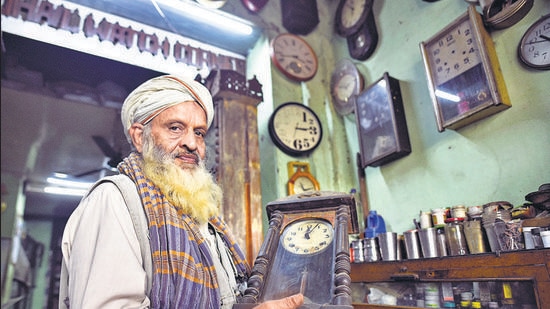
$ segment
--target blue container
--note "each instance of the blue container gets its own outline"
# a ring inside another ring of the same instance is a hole
[[[384,220],[375,210],[371,210],[368,215],[366,219],[366,226],[364,236],[366,238],[372,238],[381,233],[385,233],[386,232],[386,228]]]

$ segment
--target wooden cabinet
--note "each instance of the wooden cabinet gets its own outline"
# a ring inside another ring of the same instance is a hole
[[[504,282],[522,284],[529,287],[528,295],[529,301],[533,304],[530,308],[535,306],[540,309],[550,308],[550,249],[537,249],[520,251],[493,253],[487,253],[463,256],[455,256],[424,259],[362,263],[353,263],[351,269],[351,279],[354,286],[381,283],[396,284],[405,283],[414,285],[426,283],[440,283],[449,282],[454,284],[462,282],[493,282],[500,283]],[[354,308],[411,308],[404,306],[396,306],[367,304],[354,296]]]

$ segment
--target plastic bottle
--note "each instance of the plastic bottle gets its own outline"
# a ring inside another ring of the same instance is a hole
[[[372,238],[381,233],[385,233],[386,232],[386,228],[384,220],[375,210],[370,210],[368,215],[367,217],[367,221],[364,236],[366,238]]]

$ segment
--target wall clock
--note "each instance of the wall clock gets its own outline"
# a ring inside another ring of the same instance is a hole
[[[348,50],[351,57],[358,60],[363,61],[369,58],[374,52],[376,48],[379,38],[372,9],[368,13],[365,22],[362,23],[358,31],[350,35],[346,38],[348,47]]]
[[[427,76],[428,84],[435,111],[438,130],[442,133],[446,128],[456,129],[503,110],[511,106],[498,61],[493,42],[483,25],[481,15],[476,11],[475,6],[470,5],[467,11],[425,42],[421,42],[420,46]]]
[[[536,21],[526,30],[521,39],[518,48],[518,56],[523,63],[532,68],[546,70],[550,69],[550,14],[547,14]]]
[[[287,164],[289,179],[287,185],[288,193],[289,195],[298,194],[311,191],[319,191],[320,187],[319,183],[316,179],[311,173],[309,163],[305,162],[292,161]]]
[[[276,36],[271,42],[271,57],[272,61],[279,71],[281,71],[285,76],[294,81],[307,81],[313,78],[317,72],[318,64],[318,59],[314,50],[305,40],[298,36],[290,33],[284,33]]]
[[[347,37],[357,32],[365,22],[367,15],[371,12],[374,0],[341,0],[337,8],[335,16],[335,22],[336,32],[343,37]]]
[[[354,63],[350,60],[345,58],[338,61],[332,74],[330,87],[333,105],[337,113],[341,115],[347,115],[354,111],[355,107],[355,97],[362,91],[364,82],[363,78]]]
[[[360,150],[361,167],[364,169],[368,166],[380,166],[405,156],[411,152],[411,148],[409,138],[399,82],[398,80],[393,78],[386,72],[380,79],[368,87],[357,97],[356,104],[356,120],[358,131]]]
[[[252,308],[255,304],[292,295],[300,292],[304,294],[304,305],[300,308],[352,309],[350,279],[350,265],[348,233],[358,233],[357,217],[353,195],[334,192],[314,191],[316,192],[293,195],[269,203],[266,207],[269,220],[269,227],[263,244],[254,263],[251,276],[248,281],[248,286],[240,303],[232,308]]]
[[[295,102],[287,102],[277,107],[271,116],[268,123],[268,130],[271,138],[275,145],[284,152],[290,155],[296,156],[305,155],[314,150],[321,142],[323,132],[320,120],[314,111],[310,108],[302,104]]]
[[[290,32],[290,33],[304,35],[308,34],[319,24],[319,18],[317,4],[317,0],[280,0],[281,2],[282,23],[286,30]]]

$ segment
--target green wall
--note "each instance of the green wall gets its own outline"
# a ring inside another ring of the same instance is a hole
[[[438,132],[419,47],[420,42],[427,39],[468,9],[466,1],[444,0],[432,2],[417,1],[375,1],[374,10],[380,39],[376,51],[368,60],[355,62],[369,86],[386,72],[400,81],[412,150],[411,155],[381,167],[369,167],[365,169],[370,209],[376,210],[385,218],[388,229],[400,233],[413,227],[413,218],[417,218],[420,211],[462,204],[467,206],[484,204],[491,201],[506,200],[517,206],[525,202],[525,195],[538,189],[539,185],[550,181],[550,72],[527,69],[521,65],[516,55],[517,45],[523,33],[535,20],[550,12],[550,0],[537,0],[528,14],[515,25],[491,33],[512,104],[511,108],[458,130]],[[282,27],[280,1],[270,1],[259,14],[244,13],[237,3],[226,8],[263,26],[265,38],[252,52],[249,61],[249,73],[258,75],[264,87],[264,102],[259,105],[259,121],[263,198],[264,203],[286,195],[286,183],[289,177],[286,167],[288,161],[308,161],[323,190],[348,192],[352,188],[358,188],[358,181],[355,156],[359,148],[354,115],[339,116],[332,107],[329,89],[330,75],[337,60],[349,57],[345,39],[334,33],[334,14],[339,1],[317,1],[321,21],[314,31],[303,37],[312,45],[319,58],[320,68],[313,80],[303,83],[295,83],[288,80],[273,67],[265,64],[270,62],[268,55],[254,55],[265,50],[269,40],[279,33],[287,31]],[[320,115],[325,130],[322,145],[307,157],[299,158],[288,156],[276,149],[267,132],[267,121],[274,107],[288,101],[298,101],[310,106]],[[270,76],[265,70],[271,70]]]

